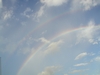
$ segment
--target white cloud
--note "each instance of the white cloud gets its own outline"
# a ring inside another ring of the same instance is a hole
[[[0,8],[2,8],[2,0],[0,0]]]
[[[49,7],[54,6],[58,6],[62,5],[62,4],[67,2],[67,0],[41,0],[39,1]]]
[[[87,41],[93,44],[98,44],[99,40],[98,36],[99,38],[100,36],[98,32],[99,30],[100,32],[100,25],[95,25],[95,22],[91,21],[89,22],[87,27],[83,29],[81,29],[77,37],[78,37],[78,40],[76,44],[83,40],[84,39],[89,40]]]
[[[80,54],[74,59],[77,60],[78,60],[88,55],[87,54],[86,52],[85,52]]]
[[[57,52],[60,48],[60,46],[63,42],[64,41],[60,40],[56,42],[51,42],[48,46],[46,50],[43,52],[46,54]]]
[[[90,56],[94,56],[96,54],[92,52],[87,54]]]
[[[51,67],[46,67],[45,70],[38,74],[39,75],[54,75],[58,70],[59,72],[60,67],[58,66],[49,66]]]
[[[36,18],[37,18],[41,17],[44,13],[45,6],[41,6],[39,10],[36,14]]]
[[[94,27],[95,23],[92,21],[91,20],[88,24],[88,26],[83,30],[81,30],[81,32],[79,36],[77,37],[82,38],[92,38],[92,36],[94,29],[95,25]]]
[[[88,70],[90,69],[85,69],[81,70],[74,70],[71,72],[69,73],[76,73],[83,72]]]
[[[70,73],[74,73],[83,72],[83,70],[74,70]]]
[[[87,63],[82,63],[74,65],[75,66],[85,66],[89,64]]]
[[[95,61],[100,61],[100,57],[99,56],[95,58]]]
[[[67,75],[69,74],[65,74],[63,75]]]
[[[31,18],[29,17],[33,16],[33,10],[28,7],[27,7],[23,13],[21,14],[24,16],[28,18]]]
[[[35,18],[37,18],[37,19],[42,16],[47,8],[54,6],[59,6],[67,2],[67,0],[40,0],[40,1],[43,5],[43,7],[42,5],[37,13],[36,12]]]
[[[41,35],[45,34],[47,31],[48,30],[46,30],[42,32]]]
[[[12,17],[13,13],[13,11],[11,10],[7,11],[6,10],[3,14],[3,19],[6,20]]]
[[[50,41],[46,39],[43,37],[38,40],[41,40],[41,42],[46,43],[50,43]]]
[[[97,41],[93,39],[89,39],[89,42],[93,44],[93,45],[98,44],[98,39]]]
[[[83,10],[90,10],[91,8],[96,6],[100,4],[100,0],[72,0],[72,8],[70,9],[78,10],[76,9]]]

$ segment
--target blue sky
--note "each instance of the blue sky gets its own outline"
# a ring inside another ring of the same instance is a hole
[[[100,16],[100,0],[0,0],[0,55],[2,62],[2,75],[81,75],[100,75],[100,24],[100,20],[99,22]]]

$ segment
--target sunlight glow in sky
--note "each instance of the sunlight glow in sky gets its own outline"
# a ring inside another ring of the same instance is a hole
[[[2,75],[100,75],[100,0],[0,0],[0,55],[2,62],[1,60]]]

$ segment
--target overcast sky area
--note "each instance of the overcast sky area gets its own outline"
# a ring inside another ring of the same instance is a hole
[[[2,75],[100,75],[100,0],[0,0],[0,52],[2,71]]]

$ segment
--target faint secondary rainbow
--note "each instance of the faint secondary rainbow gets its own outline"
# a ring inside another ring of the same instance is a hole
[[[52,41],[60,37],[68,34],[76,31],[82,30],[88,27],[89,26],[85,26],[81,27],[68,30],[66,30],[57,34],[50,39],[48,40]],[[29,61],[36,55],[37,52],[38,54],[38,50],[39,51],[47,44],[43,44],[41,45],[28,57],[20,68],[17,74],[18,75],[19,75],[21,71],[22,71],[24,66],[26,66]]]
[[[20,44],[28,38],[35,32],[44,26],[45,26],[50,23],[68,14],[70,14],[75,13],[81,11],[79,10],[74,10],[72,11],[66,12],[55,17],[50,19],[43,23],[39,25],[27,34],[19,43]]]

